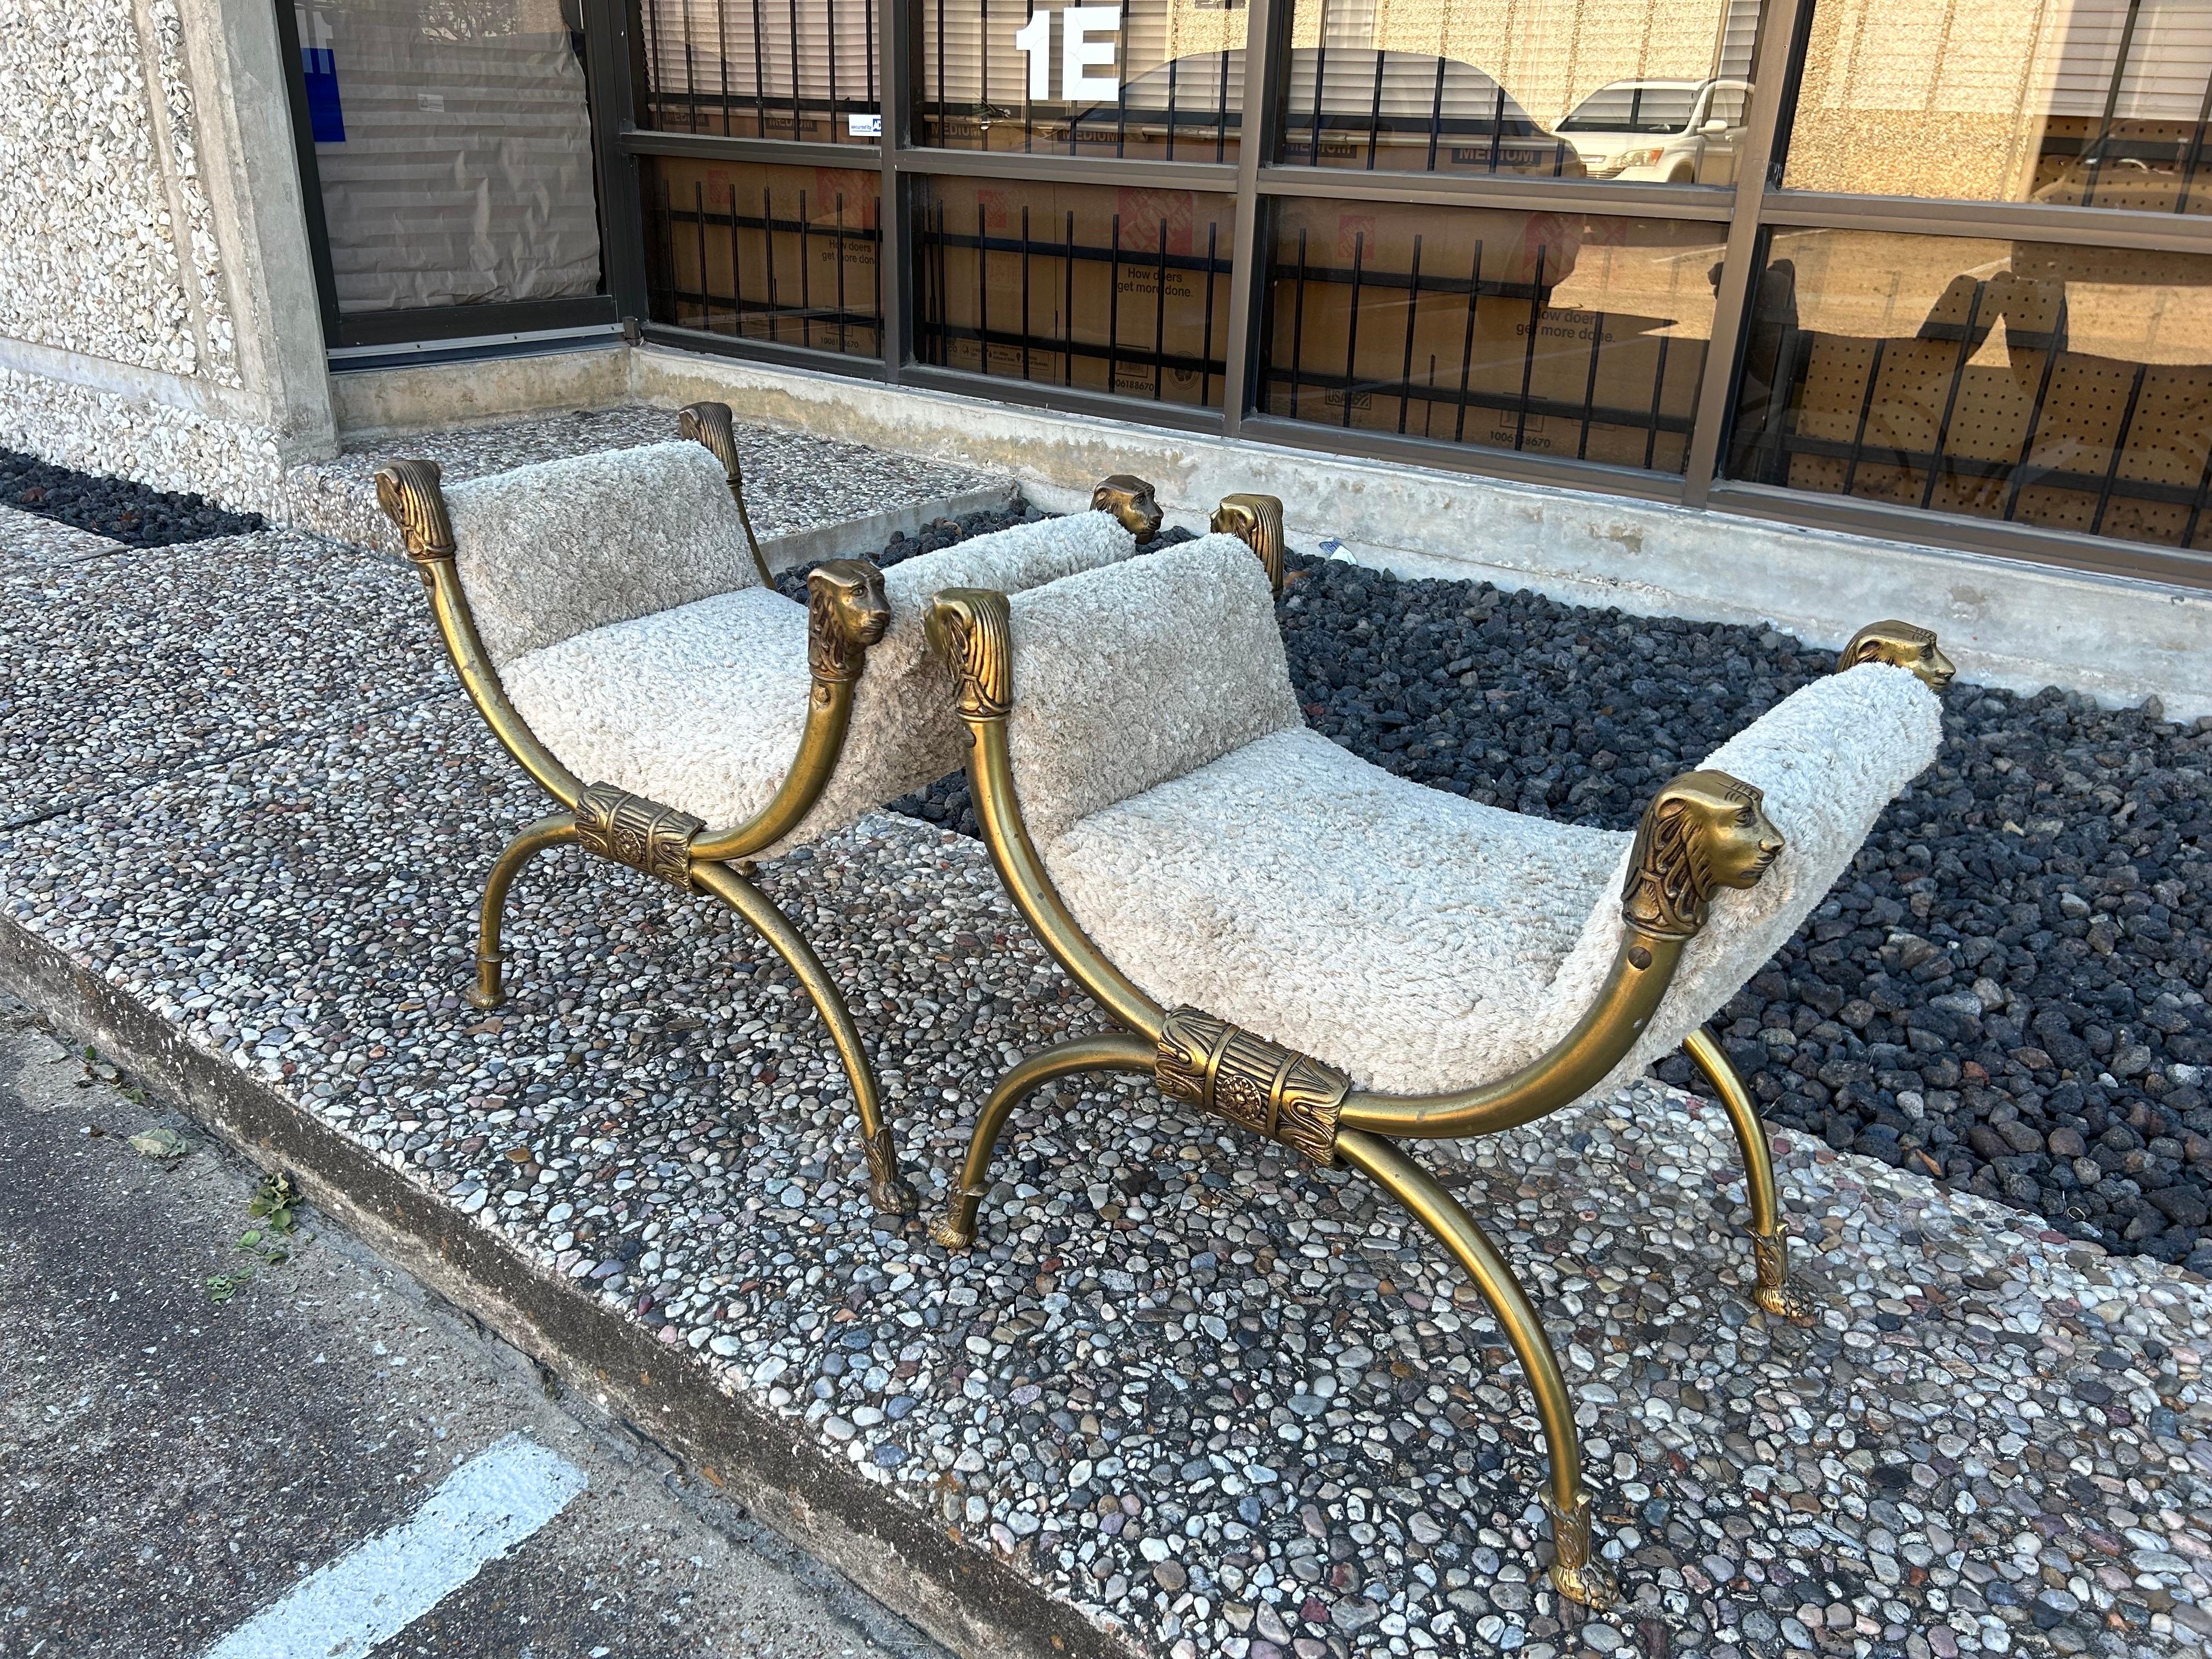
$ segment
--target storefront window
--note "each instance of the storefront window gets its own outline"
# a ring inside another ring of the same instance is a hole
[[[881,305],[878,276],[881,175],[879,170],[778,167],[653,156],[644,173],[652,316],[655,322],[716,334],[858,356],[879,356]]]
[[[1817,230],[1773,232],[1760,283],[1730,459],[1735,475],[1764,483],[2193,550],[2212,544],[2212,258],[2012,241]]]
[[[872,144],[881,137],[876,17],[872,0],[639,0],[648,94],[637,115],[641,125],[653,129],[746,137]]]
[[[602,260],[579,19],[557,0],[323,0],[295,7],[310,131],[319,179],[337,308],[340,314],[586,296],[599,292]]]
[[[1224,399],[1233,218],[1231,198],[1189,191],[933,179],[918,181],[914,205],[917,359],[925,362],[1004,379],[1162,402],[1218,408]]]
[[[1109,4],[1040,5],[1020,0],[915,0],[912,35],[917,45],[914,94],[915,143],[933,147],[1220,162],[1236,160],[1240,127],[1246,14],[1242,6],[1179,0],[1122,0]]]
[[[1646,183],[1729,185],[1746,133],[1750,73],[1759,9],[1757,0],[1697,0],[1668,6],[1651,0],[1566,9],[1540,24],[1504,0],[1417,8],[1391,7],[1373,0],[1297,0],[1285,94],[1281,161],[1308,166]]]
[[[1681,470],[1714,314],[1714,280],[1723,240],[1717,227],[1672,221],[1294,201],[1279,205],[1268,284],[1262,410],[1310,422],[1656,471]]]
[[[1953,0],[1820,0],[1814,15],[1784,179],[1787,188],[2045,204],[2192,214],[2212,210],[2206,143],[2212,107],[2212,4],[2202,0],[2060,0],[2060,3],[1960,6]]]

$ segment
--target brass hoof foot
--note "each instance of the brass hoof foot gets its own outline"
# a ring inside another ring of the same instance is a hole
[[[1789,1281],[1789,1236],[1778,1232],[1772,1235],[1753,1235],[1757,1282],[1753,1296],[1755,1304],[1771,1316],[1798,1324],[1809,1324],[1816,1316],[1816,1305],[1809,1296]]]
[[[1619,1596],[1618,1581],[1608,1570],[1595,1563],[1587,1563],[1573,1568],[1555,1561],[1549,1572],[1553,1589],[1565,1599],[1596,1612],[1613,1607]]]
[[[1562,1598],[1597,1611],[1611,1606],[1619,1595],[1614,1575],[1593,1559],[1590,1501],[1586,1492],[1578,1494],[1571,1510],[1563,1509],[1547,1493],[1541,1501],[1551,1522],[1555,1559],[1550,1571],[1551,1582]]]
[[[496,985],[487,987],[480,984],[465,993],[465,1000],[473,1007],[481,1010],[492,1010],[502,1006],[507,1000],[502,988]]]
[[[929,1235],[933,1242],[950,1250],[963,1250],[971,1247],[975,1242],[975,1231],[972,1222],[963,1223],[956,1215],[949,1213],[932,1225]]]
[[[902,1218],[916,1215],[921,1208],[917,1194],[898,1172],[895,1147],[888,1124],[879,1127],[864,1142],[863,1149],[870,1175],[870,1191],[874,1207],[883,1215]]]
[[[886,1179],[872,1180],[870,1186],[872,1200],[876,1210],[883,1215],[897,1218],[908,1218],[919,1213],[920,1201],[915,1188],[904,1180],[895,1176]]]

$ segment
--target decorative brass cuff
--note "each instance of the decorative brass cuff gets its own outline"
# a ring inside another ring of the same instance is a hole
[[[1133,475],[1115,473],[1095,486],[1091,502],[1091,510],[1109,512],[1127,528],[1139,542],[1151,541],[1158,532],[1164,520],[1152,484]]]
[[[1853,635],[1838,657],[1838,672],[1870,661],[1907,668],[1940,695],[1951,684],[1956,671],[1949,659],[1939,649],[1936,632],[1917,624],[1897,619],[1887,619],[1867,625]]]
[[[1158,1036],[1155,1081],[1164,1096],[1189,1103],[1289,1147],[1325,1168],[1336,1165],[1337,1116],[1350,1087],[1350,1078],[1310,1056],[1273,1043],[1199,1010],[1185,1006],[1169,1012]]]
[[[1224,497],[1212,517],[1209,528],[1215,532],[1235,534],[1253,549],[1267,574],[1273,590],[1279,599],[1284,590],[1285,544],[1281,500],[1268,495],[1237,494]]]
[[[585,789],[576,806],[576,840],[584,851],[626,866],[687,891],[693,890],[691,842],[706,826],[701,819],[605,783],[598,783]]]

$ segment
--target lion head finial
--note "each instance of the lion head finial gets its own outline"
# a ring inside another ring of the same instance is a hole
[[[1639,822],[1623,900],[1623,917],[1631,927],[1662,937],[1688,938],[1703,927],[1715,888],[1747,889],[1757,883],[1785,847],[1783,836],[1764,813],[1762,792],[1723,772],[1699,769],[1675,777],[1650,804]]]
[[[959,683],[958,708],[962,716],[971,719],[1002,719],[1010,711],[1012,698],[1012,658],[1008,600],[1004,593],[991,590],[956,588],[942,591],[932,599],[925,613],[925,633],[929,644],[955,672]]]
[[[715,401],[702,401],[684,407],[678,413],[678,434],[684,440],[697,442],[710,452],[724,466],[726,480],[734,492],[740,487],[740,468],[734,433],[734,416],[729,404]]]
[[[1887,619],[1869,624],[1855,634],[1838,657],[1838,672],[1868,662],[1881,662],[1908,669],[1935,690],[1941,693],[1953,682],[1955,667],[1937,646],[1937,635],[1930,629],[1903,620]]]
[[[866,648],[881,641],[890,623],[890,616],[882,574],[872,562],[841,558],[823,562],[809,574],[809,654],[811,672],[817,681],[845,682],[860,678]]]
[[[455,540],[441,483],[441,468],[436,462],[426,459],[401,459],[380,469],[374,475],[379,507],[402,532],[408,556],[420,563],[452,557],[455,551]]]
[[[1285,540],[1282,502],[1278,497],[1255,494],[1237,494],[1224,497],[1212,517],[1209,528],[1215,532],[1234,534],[1250,546],[1258,556],[1275,593],[1279,597],[1285,585]]]
[[[1158,532],[1164,520],[1152,483],[1129,474],[1114,474],[1101,481],[1093,490],[1091,510],[1107,512],[1118,520],[1140,542],[1151,541]]]

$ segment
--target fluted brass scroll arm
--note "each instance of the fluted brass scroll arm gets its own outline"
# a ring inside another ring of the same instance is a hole
[[[726,482],[762,584],[773,587],[773,579],[750,520],[742,483],[740,464],[735,440],[733,414],[728,404],[714,401],[702,401],[683,408],[678,414],[679,437],[702,444],[724,465]]]
[[[1511,1076],[1482,1087],[1445,1094],[1396,1097],[1355,1090],[1342,1104],[1340,1125],[1395,1137],[1455,1138],[1489,1133],[1528,1122],[1571,1102],[1599,1084],[1626,1057],[1656,1012],[1673,978],[1683,950],[1706,922],[1711,893],[1718,887],[1750,888],[1784,851],[1784,838],[1765,814],[1760,791],[1721,772],[1695,770],[1675,778],[1649,805],[1639,824],[1621,907],[1625,931],[1611,969],[1592,1006],[1561,1042]]]

